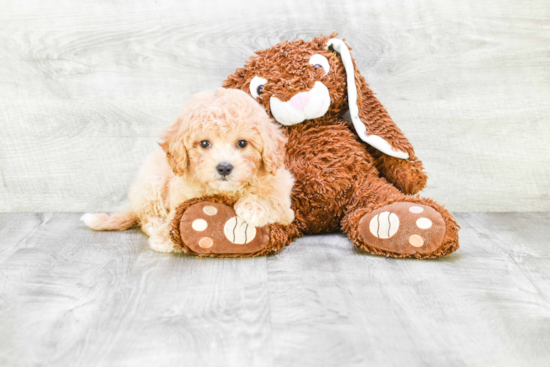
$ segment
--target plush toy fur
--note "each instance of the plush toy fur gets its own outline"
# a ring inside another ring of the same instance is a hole
[[[289,226],[272,225],[267,228],[269,240],[264,241],[263,249],[236,253],[201,254],[205,256],[255,256],[276,252],[296,238],[304,235],[333,232],[342,229],[356,247],[371,253],[395,257],[432,258],[445,256],[458,249],[458,225],[449,212],[431,199],[413,196],[425,187],[427,178],[412,146],[374,95],[350,55],[348,46],[333,34],[329,37],[321,36],[309,41],[286,41],[261,51],[222,83],[225,88],[237,88],[251,94],[275,120],[284,125],[288,139],[285,164],[295,177],[295,185],[292,192],[292,207],[295,212],[295,221]],[[200,200],[182,204],[178,212],[182,214],[172,222],[172,237],[186,252],[201,255],[190,249],[181,230],[181,215]],[[223,202],[230,206],[231,202],[218,197],[202,199]],[[350,109],[352,122],[344,120],[343,116]]]

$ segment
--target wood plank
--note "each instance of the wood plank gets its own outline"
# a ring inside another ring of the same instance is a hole
[[[275,365],[326,366],[335,365],[360,366],[368,364],[394,366],[413,365],[493,365],[506,366],[529,365],[546,366],[550,360],[550,311],[548,300],[550,296],[549,258],[550,218],[545,214],[495,214],[470,213],[457,215],[461,227],[461,250],[447,258],[431,261],[389,259],[357,253],[344,235],[317,236],[300,239],[286,251],[268,260],[274,347],[277,351]]]
[[[166,0],[143,2],[120,0],[107,2],[62,0],[53,5],[35,0],[20,2],[0,0],[0,132],[0,212],[117,210],[125,206],[126,190],[146,154],[153,148],[160,132],[191,95],[201,90],[215,88],[255,51],[288,39],[308,38],[335,30],[348,39],[362,73],[416,148],[418,156],[422,158],[430,177],[425,195],[435,198],[454,211],[550,211],[550,132],[545,123],[550,113],[550,21],[550,2],[543,0],[490,0],[482,2],[384,1],[343,2],[320,1],[266,2],[188,1],[183,3]]]
[[[88,335],[90,342],[86,344],[77,360],[81,365],[100,366],[140,366],[144,365],[185,366],[271,366],[271,330],[269,314],[269,301],[264,258],[256,259],[200,259],[154,253],[148,249],[140,257],[122,289],[109,297],[107,312],[102,312],[94,322]]]
[[[550,290],[550,213],[463,213],[456,216],[462,228],[460,251],[447,258],[431,261],[388,259],[357,252],[343,234],[305,237],[275,256],[255,259],[201,259],[180,255],[157,254],[149,250],[144,236],[136,230],[121,232],[94,232],[80,225],[77,213],[0,214],[0,362],[1,366],[135,366],[148,365],[179,366],[286,366],[441,365],[546,366],[550,360],[550,310],[549,306]]]
[[[0,282],[2,293],[0,308],[0,366],[46,365],[51,366],[131,366],[154,365],[172,366],[189,365],[271,365],[269,301],[264,258],[213,260],[155,253],[148,248],[145,237],[137,230],[122,232],[93,232],[78,222],[79,214],[45,214],[44,223],[19,243],[17,250],[0,265]],[[34,223],[34,218],[27,215],[29,223]],[[20,215],[14,218],[14,223],[21,220]]]
[[[7,258],[15,251],[19,248],[25,246],[24,242],[29,235],[39,226],[43,223],[43,219],[44,215],[35,213],[0,213],[0,262],[4,261]]]
[[[2,296],[0,322],[2,333],[0,337],[0,364],[6,366],[43,365],[55,365],[63,355],[79,350],[83,344],[94,314],[103,312],[103,297],[120,286],[120,282],[130,271],[145,242],[143,236],[136,231],[124,233],[97,233],[85,229],[78,220],[78,214],[43,214],[43,223],[21,242],[16,251],[2,262],[0,273]]]

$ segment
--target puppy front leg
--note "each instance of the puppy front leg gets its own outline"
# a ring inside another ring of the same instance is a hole
[[[289,205],[284,205],[284,203],[273,202],[263,199],[256,195],[251,194],[243,197],[234,206],[235,211],[238,216],[248,223],[256,227],[262,227],[268,224],[277,223],[285,225],[290,224],[294,218],[294,212],[290,209]]]
[[[270,210],[268,206],[266,201],[261,199],[256,195],[247,195],[238,200],[234,207],[236,214],[247,223],[256,227],[262,227],[265,225],[269,224]]]
[[[174,217],[175,213],[171,212],[165,220],[160,220],[148,223],[146,229],[144,226],[144,231],[150,236],[149,241],[150,248],[154,250],[154,251],[167,253],[174,252],[181,252],[181,250],[171,239],[170,232],[170,223]]]
[[[294,212],[289,206],[281,205],[281,213],[280,218],[275,222],[284,225],[288,225],[292,223],[296,214]]]

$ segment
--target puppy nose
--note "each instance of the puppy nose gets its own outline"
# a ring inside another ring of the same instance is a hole
[[[224,177],[230,174],[233,168],[232,164],[225,162],[218,164],[216,168],[219,174]]]

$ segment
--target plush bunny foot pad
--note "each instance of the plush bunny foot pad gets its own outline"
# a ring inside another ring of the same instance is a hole
[[[409,202],[396,202],[377,209],[363,216],[360,221],[358,230],[363,241],[368,245],[384,251],[405,255],[433,253],[443,242],[446,229],[444,220],[440,213],[428,206]]]
[[[206,201],[194,204],[187,208],[183,214],[179,223],[179,231],[183,244],[187,246],[191,251],[197,254],[248,254],[255,253],[264,249],[269,242],[269,236],[268,229],[264,227],[258,228],[248,224],[238,217],[232,207],[224,204]]]

